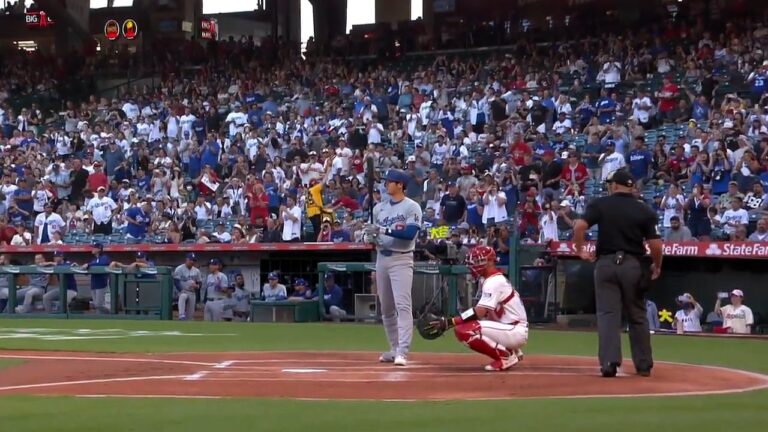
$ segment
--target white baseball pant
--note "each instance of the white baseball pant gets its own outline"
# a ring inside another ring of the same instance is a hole
[[[43,295],[43,305],[46,312],[49,313],[55,312],[53,310],[52,303],[59,300],[59,290],[60,289],[56,288],[49,291]],[[77,292],[72,290],[66,290],[67,294],[66,293],[67,300],[66,298],[67,305],[77,296]]]
[[[178,308],[179,318],[185,318],[192,319],[194,315],[196,304],[196,294],[194,291],[182,290],[179,295],[178,300]]]
[[[381,307],[382,319],[391,352],[397,355],[407,355],[411,346],[413,330],[412,299],[412,289],[414,265],[414,257],[412,253],[395,253],[389,257],[379,253],[377,254],[376,269],[376,288]]]

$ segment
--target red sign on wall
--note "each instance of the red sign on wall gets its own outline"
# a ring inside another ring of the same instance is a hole
[[[128,19],[123,22],[122,29],[123,35],[126,39],[131,40],[135,39],[138,34],[138,26],[135,20],[132,19]]]
[[[733,242],[729,241],[721,242],[703,242],[688,241],[684,242],[663,242],[663,254],[667,256],[688,257],[744,259],[768,259],[768,244],[755,242]],[[550,250],[553,255],[564,256],[576,256],[576,250],[573,242],[550,242]],[[595,243],[589,241],[585,246],[588,251],[594,252],[595,248]]]
[[[104,35],[108,40],[113,41],[119,38],[120,34],[120,27],[119,23],[115,20],[108,20],[105,25],[104,30]]]
[[[212,18],[201,18],[201,33],[200,38],[206,40],[218,40],[218,24],[216,19]]]
[[[55,23],[45,11],[33,11],[31,12],[25,12],[25,22],[27,27],[34,28],[38,27],[40,28],[44,28],[52,26]]]

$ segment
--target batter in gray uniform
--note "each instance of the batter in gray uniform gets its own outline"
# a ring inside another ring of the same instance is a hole
[[[409,183],[409,177],[403,170],[390,169],[386,176],[386,189],[390,199],[377,205],[373,211],[374,225],[366,226],[366,237],[376,244],[377,251],[376,270],[376,285],[382,311],[382,318],[391,351],[383,353],[379,360],[383,362],[391,362],[398,366],[405,366],[412,339],[413,323],[411,294],[413,277],[415,239],[421,227],[422,213],[420,205],[404,195],[404,187]]]

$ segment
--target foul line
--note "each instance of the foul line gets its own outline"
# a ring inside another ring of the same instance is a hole
[[[182,379],[188,376],[186,375],[170,375],[168,376],[155,376],[135,377],[115,378],[88,380],[70,381],[21,385],[0,387],[0,391],[16,390],[25,389],[59,386],[104,383],[133,381],[152,380],[175,379]]]
[[[88,361],[100,361],[123,362],[138,362],[155,363],[178,364],[182,364],[200,366],[208,366],[212,367],[216,365],[216,363],[206,362],[201,362],[178,360],[152,359],[153,358],[129,358],[107,357],[88,357],[66,356],[46,356],[24,355],[8,355],[0,354],[0,358],[19,359],[48,360],[65,360]]]

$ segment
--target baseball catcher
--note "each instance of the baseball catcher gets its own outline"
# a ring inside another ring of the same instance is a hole
[[[453,328],[457,339],[473,350],[489,357],[494,361],[485,367],[485,371],[501,371],[509,369],[523,358],[521,347],[527,343],[528,335],[527,315],[521,300],[509,281],[495,265],[496,255],[493,249],[487,246],[476,246],[468,252],[465,262],[472,276],[481,287],[482,295],[476,306],[455,317],[436,316],[428,313],[417,322],[418,331],[425,339],[436,339],[448,329]]]

